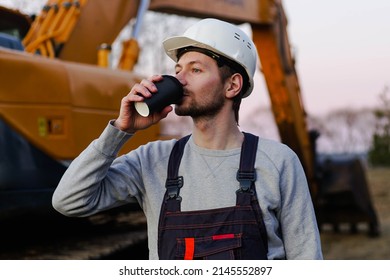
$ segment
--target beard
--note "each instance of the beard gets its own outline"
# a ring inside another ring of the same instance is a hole
[[[175,113],[179,116],[189,116],[194,119],[207,118],[212,118],[220,112],[224,106],[225,102],[225,97],[221,94],[214,94],[210,93],[208,98],[203,99],[202,102],[198,102],[192,98],[192,100],[188,96],[186,102],[182,102],[182,103],[175,106]]]

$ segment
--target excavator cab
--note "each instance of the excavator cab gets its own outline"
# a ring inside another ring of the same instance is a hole
[[[17,50],[23,51],[24,47],[22,43],[22,40],[27,33],[31,25],[32,19],[29,17],[15,10],[9,9],[5,7],[0,6],[0,47]]]

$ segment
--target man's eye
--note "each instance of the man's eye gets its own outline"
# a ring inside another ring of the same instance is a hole
[[[194,73],[198,73],[202,71],[201,70],[197,68],[193,68],[192,70]]]

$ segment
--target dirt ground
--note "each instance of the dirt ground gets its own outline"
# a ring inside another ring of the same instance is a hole
[[[351,233],[349,230],[349,225],[341,225],[340,232],[335,233],[331,227],[327,228],[326,226],[322,229],[321,234],[322,243],[324,258],[330,260],[390,260],[390,168],[367,168],[367,177],[374,207],[379,220],[381,233],[379,237],[370,237],[368,234],[368,225],[365,223],[358,224],[358,233]]]

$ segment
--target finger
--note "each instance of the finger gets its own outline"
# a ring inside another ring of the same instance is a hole
[[[152,93],[153,93],[157,92],[157,88],[154,83],[153,81],[147,79],[143,79],[139,85],[137,85],[136,90],[139,90],[139,94],[140,93],[146,97],[150,97]],[[146,96],[144,95],[145,93],[146,95]]]
[[[144,86],[145,82],[143,81],[141,82],[144,84],[138,84],[138,83],[133,86],[128,95],[129,99],[133,101],[142,101],[143,99],[143,98],[147,98],[151,97],[152,94],[148,88]],[[141,98],[139,98],[140,96]],[[149,86],[150,88],[150,85]]]
[[[122,98],[122,101],[126,102],[124,103],[140,102],[144,100],[144,97],[142,95],[138,94],[134,91],[130,91],[127,95]]]
[[[162,118],[165,118],[169,113],[173,111],[173,107],[170,105],[166,107],[161,111],[161,114]]]
[[[154,123],[155,123],[161,120],[162,119],[166,118],[169,113],[173,111],[173,107],[169,105],[170,106],[165,107],[161,112],[157,112],[153,114]]]
[[[141,82],[142,85],[146,87],[149,91],[153,93],[157,92],[157,86],[156,88],[155,83],[160,81],[163,80],[163,76],[161,75],[154,75],[147,79],[143,79]]]
[[[162,80],[163,78],[163,76],[161,75],[154,75],[149,78],[147,79],[152,82],[157,82]]]

